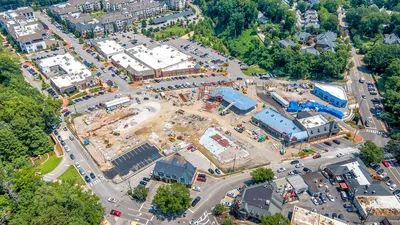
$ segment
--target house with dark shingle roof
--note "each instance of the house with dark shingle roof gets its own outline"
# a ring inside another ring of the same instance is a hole
[[[289,46],[294,47],[297,45],[291,40],[280,40],[279,43],[280,47],[285,48],[287,48]]]
[[[235,198],[233,208],[233,212],[236,218],[243,220],[250,220],[248,219],[259,220],[263,216],[269,216],[273,215],[282,211],[284,199],[277,191],[278,189],[276,183],[263,183],[250,186],[245,186],[240,194]]]
[[[399,36],[398,38],[396,34],[392,33],[393,34],[387,34],[383,35],[385,36],[384,40],[384,44],[400,44],[400,40]]]
[[[325,50],[326,51],[334,51],[334,49],[337,45],[336,38],[337,40],[337,34],[333,32],[330,31],[322,33],[316,36],[316,47],[319,47]]]
[[[310,48],[304,48],[299,51],[303,54],[308,53],[315,55],[318,55],[316,56],[320,55],[319,51],[316,49],[312,47],[308,47]]]
[[[312,35],[310,33],[301,31],[299,33],[298,31],[295,35],[295,36],[299,42],[304,42],[302,43],[306,42],[311,39]]]
[[[184,184],[188,186],[192,185],[197,169],[181,155],[177,153],[168,158],[164,160],[157,161],[154,168],[153,173],[153,177],[159,180],[169,183],[176,182]]]

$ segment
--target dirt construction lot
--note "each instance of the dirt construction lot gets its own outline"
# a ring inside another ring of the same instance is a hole
[[[280,159],[280,143],[268,138],[265,142],[257,142],[249,131],[241,133],[236,132],[234,128],[240,122],[246,130],[255,130],[263,132],[248,122],[253,114],[260,110],[262,103],[258,104],[259,108],[245,116],[238,116],[232,113],[221,117],[218,112],[218,103],[210,109],[205,110],[205,100],[192,93],[191,89],[175,91],[166,92],[164,99],[151,98],[147,101],[143,101],[141,104],[133,103],[110,112],[100,109],[74,119],[75,129],[80,139],[90,141],[86,148],[101,167],[102,171],[113,168],[112,161],[145,143],[155,146],[166,155],[185,149],[192,144],[201,152],[206,163],[210,161],[218,167],[225,170],[230,170],[234,166],[236,170],[242,168],[247,168],[265,164],[270,161]],[[222,156],[233,159],[222,162],[202,145],[198,141],[209,128],[215,128],[226,138],[235,143],[234,147],[240,145],[240,149],[234,148]],[[239,151],[241,148],[249,153],[244,157]],[[256,100],[255,94],[248,93],[248,96]],[[205,165],[204,161],[198,163]]]

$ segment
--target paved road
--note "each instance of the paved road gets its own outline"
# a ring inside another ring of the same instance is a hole
[[[69,156],[70,155],[64,155],[61,162],[59,164],[54,170],[47,174],[43,176],[43,179],[46,181],[52,181],[56,179],[66,171],[71,164],[71,162]]]

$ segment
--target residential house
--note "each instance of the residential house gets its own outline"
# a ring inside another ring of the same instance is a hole
[[[285,48],[290,47],[288,46],[294,47],[296,46],[296,42],[295,44],[292,40],[280,40],[279,43],[280,47]]]
[[[385,34],[384,37],[385,35],[384,42],[386,44],[400,44],[400,39],[396,34],[392,33],[393,34]]]
[[[316,56],[320,55],[319,51],[313,47],[307,47],[309,48],[304,48],[299,51],[303,54],[308,53],[315,55],[318,55]]]
[[[282,211],[284,199],[278,192],[278,189],[275,183],[267,183],[256,184],[251,186],[247,186],[243,187],[242,192],[236,197],[234,201],[232,210],[235,217],[241,220],[252,220],[259,221],[262,216],[268,216],[273,215]]]
[[[302,31],[300,31],[296,33],[295,36],[299,42],[304,43],[308,41],[312,38],[312,35],[310,33]]]
[[[322,33],[316,36],[316,46],[314,47],[318,47],[323,49],[326,51],[334,51],[334,50],[337,45],[336,38],[337,40],[337,34],[333,32],[330,31]]]
[[[320,25],[318,24],[319,20],[318,19],[318,15],[317,11],[313,10],[308,10],[304,13],[302,13],[298,10],[297,9],[296,14],[297,21],[296,24],[297,26],[303,28],[312,27],[316,29],[320,28]]]
[[[187,186],[191,186],[194,180],[197,168],[195,167],[182,156],[178,153],[175,154],[168,158],[164,160],[157,161],[153,170],[153,177],[159,180],[169,183],[176,182],[181,183]]]

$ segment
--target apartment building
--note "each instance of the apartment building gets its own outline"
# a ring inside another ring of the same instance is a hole
[[[313,10],[307,10],[304,14],[297,10],[296,13],[297,23],[295,24],[299,27],[303,28],[312,27],[316,29],[320,28],[319,22],[318,15],[317,11]]]
[[[81,12],[86,13],[94,12],[102,10],[102,5],[101,0],[69,0],[68,3],[74,6],[81,11]]]
[[[0,13],[0,24],[19,46],[22,52],[31,53],[45,49],[55,41],[48,32],[48,31],[40,21],[35,17],[33,9],[29,7],[23,7],[15,10],[10,10]]]

